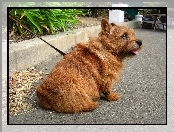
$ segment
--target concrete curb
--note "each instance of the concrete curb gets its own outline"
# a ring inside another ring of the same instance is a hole
[[[37,38],[33,38],[35,39],[27,40],[17,43],[9,45],[9,71],[12,72],[16,70],[20,70],[28,68],[38,64],[39,63],[43,61],[45,61],[54,56],[60,54],[44,42]],[[67,33],[61,33],[54,35],[43,36],[42,38],[57,48],[64,52],[66,52],[72,47],[76,44],[80,42],[86,42],[90,36],[97,37],[98,34],[101,30],[101,26],[99,25],[100,26],[86,27],[87,28],[76,29],[71,32]],[[139,21],[134,21],[130,22],[121,23],[118,25],[122,25],[134,28],[139,27]]]
[[[37,38],[33,38],[35,39],[28,40],[13,44],[10,45],[9,49],[9,68],[10,72],[17,70],[20,70],[31,67],[38,64],[39,63],[48,59],[51,57],[56,55],[58,54],[60,54],[44,42]],[[57,48],[64,52],[65,52],[71,48],[71,47],[80,42],[84,42],[88,40],[88,37],[93,36],[97,36],[101,29],[100,26],[96,26],[94,27],[88,27],[80,29],[77,29],[72,32],[69,32],[68,35],[65,33],[61,33],[54,35],[43,36],[42,38]]]

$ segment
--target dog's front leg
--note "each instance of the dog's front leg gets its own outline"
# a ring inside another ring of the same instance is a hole
[[[109,92],[103,92],[103,93],[108,101],[114,101],[119,99],[119,95],[116,93],[111,91]]]
[[[103,81],[103,85],[102,86],[101,91],[105,96],[106,99],[110,101],[114,101],[119,99],[119,95],[115,92],[112,91],[113,86],[113,82],[111,80],[109,81],[110,80],[106,81],[107,80]]]

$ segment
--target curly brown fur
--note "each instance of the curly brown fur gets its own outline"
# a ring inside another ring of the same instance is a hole
[[[86,44],[80,43],[75,47],[75,49],[68,54],[60,61],[57,64],[46,78],[37,89],[37,94],[40,104],[43,108],[50,109],[54,110],[58,112],[66,112],[75,113],[85,111],[89,111],[94,109],[98,107],[98,102],[102,93],[104,94],[107,100],[111,101],[118,100],[119,98],[118,94],[112,91],[114,82],[118,80],[120,74],[123,67],[122,61],[126,56],[130,56],[130,53],[136,53],[139,49],[142,43],[142,42],[135,37],[132,29],[125,27],[116,25],[112,23],[108,23],[104,18],[101,23],[102,30],[96,38],[90,38]]]

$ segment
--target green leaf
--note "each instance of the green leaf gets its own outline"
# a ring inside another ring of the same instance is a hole
[[[38,29],[40,33],[43,33],[41,27],[40,29],[39,23],[38,23],[34,20],[32,16],[29,12],[25,11],[25,13],[29,21]]]

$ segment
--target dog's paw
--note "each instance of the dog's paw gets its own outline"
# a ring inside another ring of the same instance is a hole
[[[112,92],[108,94],[106,98],[108,99],[106,100],[113,101],[118,100],[119,99],[119,95],[117,93],[113,92]]]

